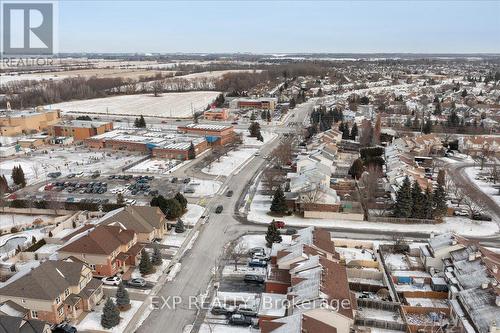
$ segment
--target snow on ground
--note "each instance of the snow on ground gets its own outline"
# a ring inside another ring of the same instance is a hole
[[[374,319],[388,321],[394,321],[402,323],[403,321],[402,319],[397,312],[381,310],[369,308],[360,308],[362,309],[358,309],[357,314],[358,315],[362,318],[370,319]]]
[[[384,260],[389,270],[406,270],[410,267],[405,255],[406,254],[392,253],[388,253],[384,256]]]
[[[260,332],[260,329],[255,329],[250,327],[240,326],[234,326],[222,324],[202,324],[197,332],[202,333],[250,333],[254,332],[255,333]],[[188,325],[184,328],[183,333],[190,333],[193,328],[193,325]]]
[[[32,225],[34,221],[39,219],[46,223],[53,221],[54,217],[46,215],[37,215],[15,214],[0,214],[0,228],[19,227],[28,225]]]
[[[242,265],[238,264],[235,271],[235,266],[234,264],[230,264],[225,266],[224,267],[222,273],[223,277],[241,277],[247,274],[265,276],[266,274],[266,268],[260,267],[250,267],[247,265]]]
[[[194,204],[187,203],[187,212],[181,217],[185,225],[195,225],[203,214],[205,208],[201,206]]]
[[[349,248],[339,247],[335,247],[335,250],[346,260],[346,264],[353,260],[372,260],[374,259],[372,253],[372,251],[364,249]]]
[[[246,235],[242,236],[239,240],[239,245],[241,246],[243,250],[249,250],[253,248],[259,247],[263,248],[268,252],[271,250],[266,247],[265,233],[261,235]],[[282,244],[291,244],[292,240],[292,236],[290,235],[282,235]]]
[[[105,302],[103,300],[100,305],[96,306],[95,310],[91,312],[87,313],[85,317],[80,323],[76,325],[78,331],[95,331],[112,332],[116,333],[123,332],[126,327],[139,308],[143,303],[139,301],[131,300],[131,307],[128,311],[120,312],[120,317],[121,319],[119,324],[111,329],[106,329],[102,327],[100,323],[101,319],[102,310],[104,306]],[[116,300],[112,297],[113,301]]]
[[[222,156],[219,161],[214,161],[208,166],[202,169],[202,172],[213,175],[222,175],[226,176],[234,172],[248,160],[258,151],[254,148],[245,148],[243,149],[235,150],[228,152],[227,156]]]
[[[165,236],[165,240],[164,238],[161,242],[161,244],[173,247],[181,247],[184,241],[187,236],[188,232],[185,232],[181,234],[176,234],[173,230],[172,233]]]
[[[237,133],[241,133],[242,134],[243,144],[245,146],[252,146],[259,147],[266,143],[275,139],[278,135],[275,133],[267,131],[262,131],[261,133],[263,137],[263,141],[260,141],[256,139],[258,138],[248,136],[249,134],[248,130],[242,130],[238,129],[234,131]]]
[[[12,251],[16,249],[18,245],[24,245],[31,241],[33,236],[38,240],[39,240],[46,236],[43,228],[36,228],[38,229],[33,229],[20,232],[13,234],[7,234],[0,237],[0,256],[6,254],[10,251]]]
[[[169,174],[172,170],[172,169],[182,162],[178,160],[160,159],[149,159],[129,169],[130,172],[145,173],[165,174]]]
[[[163,259],[162,263],[163,264],[159,266],[155,266],[155,272],[146,276],[142,276],[138,267],[135,268],[131,275],[131,278],[144,278],[146,281],[156,283],[163,274],[165,269],[166,269],[170,262],[169,260]]]
[[[120,170],[124,166],[132,163],[145,156],[131,154],[127,152],[99,152],[79,147],[51,147],[45,154],[43,150],[34,151],[8,160],[0,161],[0,174],[5,174],[9,183],[12,183],[11,174],[14,166],[21,165],[25,175],[28,184],[47,179],[46,175],[51,172],[59,171],[64,175],[81,172],[90,173],[99,170],[104,173],[113,171],[114,169]]]
[[[486,175],[489,173],[486,167],[482,171],[479,167],[472,167],[468,168],[465,168],[465,173],[472,183],[473,183],[483,192],[489,196],[500,206],[500,197],[498,188],[493,187],[496,186],[492,182],[487,182],[486,180],[476,179],[478,174],[482,174]],[[497,186],[500,186],[498,183]]]
[[[173,280],[178,273],[180,272],[182,263],[177,263],[175,264],[174,264],[167,276],[167,281],[173,281]]]
[[[222,184],[221,182],[212,180],[195,179],[191,179],[191,180],[187,187],[195,191],[192,193],[183,193],[189,197],[204,197],[213,195],[218,192]]]
[[[54,109],[60,109],[67,113],[73,111],[89,114],[96,113],[105,114],[128,115],[137,115],[163,117],[183,118],[192,117],[193,111],[201,111],[217,97],[220,92],[210,91],[192,91],[194,92],[170,93],[164,93],[160,96],[156,97],[150,94],[125,95],[93,99],[58,103],[50,106]]]
[[[499,228],[496,222],[473,221],[467,218],[457,217],[446,217],[444,222],[440,224],[403,224],[381,223],[362,221],[354,221],[342,219],[306,219],[293,215],[289,216],[279,217],[288,225],[306,227],[310,226],[344,228],[354,229],[373,230],[395,231],[402,232],[417,232],[428,233],[433,232],[438,233],[455,232],[464,236],[485,236],[492,235],[499,232]],[[274,218],[268,214],[272,199],[272,196],[256,194],[251,203],[248,219],[253,222],[267,224]]]

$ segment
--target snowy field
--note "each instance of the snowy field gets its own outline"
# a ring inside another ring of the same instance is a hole
[[[67,147],[63,148],[55,147],[46,154],[41,150],[31,152],[24,155],[20,155],[8,160],[2,160],[0,163],[0,174],[5,174],[9,183],[12,183],[11,174],[14,166],[21,165],[25,175],[28,184],[34,183],[38,181],[46,180],[46,175],[51,172],[59,171],[64,176],[70,173],[74,173],[83,172],[89,174],[97,170],[106,173],[114,170],[119,171],[124,166],[129,164],[143,157],[142,155],[134,155],[124,152],[98,152],[78,147]]]
[[[161,159],[149,159],[129,169],[130,172],[141,173],[167,174],[168,174],[177,166],[182,162],[177,160]]]
[[[263,137],[264,141],[263,142],[258,140],[254,137],[247,136],[249,135],[249,134],[248,130],[241,130],[239,129],[234,131],[237,133],[241,133],[242,134],[243,144],[244,146],[253,147],[259,147],[266,143],[275,139],[278,135],[274,133],[267,131],[262,131],[261,133]]]
[[[235,150],[228,152],[227,156],[222,156],[219,161],[214,161],[208,166],[202,169],[202,172],[213,175],[222,175],[226,176],[234,172],[248,160],[253,157],[258,150],[254,148],[245,148],[243,149]]]
[[[492,182],[488,182],[484,180],[479,180],[475,178],[481,173],[488,174],[488,168],[484,168],[483,170],[480,170],[480,167],[472,167],[468,168],[465,168],[465,173],[472,183],[474,183],[479,189],[490,197],[500,206],[500,198],[499,191]],[[498,183],[497,186],[500,186]]]
[[[134,315],[142,304],[143,303],[139,301],[131,300],[131,307],[128,311],[120,312],[120,317],[121,319],[119,324],[111,329],[106,329],[102,327],[100,323],[101,319],[102,310],[105,303],[103,300],[100,305],[95,307],[95,311],[87,313],[84,319],[76,326],[79,331],[94,331],[111,332],[115,333],[124,332],[124,330]],[[116,300],[113,298],[114,302]]]
[[[265,233],[261,235],[245,235],[241,237],[240,238],[238,243],[241,248],[248,251],[249,250],[253,248],[259,247],[264,248],[269,254],[270,250],[270,249],[266,247]],[[291,244],[292,242],[292,236],[290,235],[282,235],[282,240],[281,244]]]
[[[194,204],[187,203],[187,210],[188,210],[181,218],[185,224],[186,225],[190,225],[194,226],[198,221],[203,214],[205,208],[201,206]]]
[[[288,225],[305,227],[312,226],[318,226],[355,229],[372,230],[397,231],[402,232],[417,232],[428,233],[433,232],[438,233],[455,232],[464,236],[488,236],[499,232],[499,228],[496,222],[474,221],[467,218],[455,217],[446,217],[444,223],[431,225],[432,224],[403,224],[381,223],[362,221],[357,221],[338,219],[305,219],[301,217],[292,215],[292,216],[279,217]],[[248,220],[258,223],[267,224],[274,218],[268,214],[273,197],[260,194],[256,194],[250,205],[250,210],[248,214]]]
[[[165,93],[158,97],[148,94],[127,95],[68,102],[59,103],[49,106],[54,109],[60,109],[66,112],[94,113],[130,116],[135,116],[139,115],[161,117],[184,118],[192,117],[193,111],[201,111],[216,98],[219,93],[211,91],[193,91],[195,92],[175,93]]]
[[[218,192],[222,184],[221,182],[214,180],[191,179],[191,180],[187,187],[195,191],[192,193],[185,193],[185,196],[190,197],[200,198],[204,197],[211,196]]]

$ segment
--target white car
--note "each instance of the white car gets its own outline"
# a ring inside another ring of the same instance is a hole
[[[454,211],[454,215],[457,216],[465,216],[465,217],[469,216],[469,213],[465,210],[460,210],[458,211]]]
[[[112,277],[106,277],[102,279],[103,284],[109,285],[118,286],[121,282],[122,281],[120,277],[114,276]]]
[[[266,261],[270,259],[269,258],[266,254],[262,253],[255,253],[252,257],[252,259],[257,259]]]

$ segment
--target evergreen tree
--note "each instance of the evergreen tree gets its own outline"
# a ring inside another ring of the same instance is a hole
[[[118,193],[117,196],[116,201],[118,205],[122,205],[124,202],[124,197],[122,193]]]
[[[267,122],[271,122],[272,119],[271,114],[271,113],[268,109],[266,116]]]
[[[251,121],[255,121],[257,118],[254,112],[252,112],[250,118]]]
[[[178,201],[184,211],[187,207],[188,200],[179,192],[177,192],[177,193],[174,198],[174,199]]]
[[[446,215],[447,210],[446,197],[446,193],[443,186],[444,185],[438,184],[434,191],[433,196],[434,216],[437,217],[442,217]]]
[[[363,162],[361,158],[359,158],[355,160],[351,166],[348,173],[349,174],[355,179],[360,179],[361,176],[364,171],[364,166]]]
[[[165,212],[164,212],[167,218],[167,219],[171,220],[179,217],[182,215],[183,211],[181,204],[176,200],[174,199],[167,199],[165,202]]]
[[[406,176],[396,194],[396,200],[393,213],[397,217],[403,218],[407,218],[411,217],[412,213],[412,197],[411,184],[408,176]]]
[[[248,129],[250,134],[250,137],[256,137],[258,138],[260,134],[260,124],[256,122],[252,122],[249,127]]]
[[[26,185],[26,181],[23,169],[22,169],[21,165],[17,165],[19,166],[14,166],[12,170],[12,174],[11,176],[14,183],[15,184],[25,188]]]
[[[424,218],[425,214],[425,199],[420,186],[418,182],[414,181],[411,191],[412,203],[413,203],[412,208],[412,217],[420,219],[420,218]]]
[[[281,186],[278,186],[274,194],[270,210],[274,213],[284,214],[287,212],[288,208],[287,206],[285,197],[282,189]]]
[[[130,300],[128,292],[125,288],[122,282],[119,283],[116,293],[116,304],[119,310],[128,310],[130,307]]]
[[[139,118],[135,118],[134,123],[134,127],[138,128],[140,127],[140,123]]]
[[[350,137],[349,129],[347,124],[343,122],[341,122],[339,126],[339,131],[343,132],[342,133],[342,139],[348,140]]]
[[[266,240],[266,247],[271,248],[273,243],[281,243],[282,239],[282,238],[273,220],[273,222],[268,225],[268,227],[265,238]]]
[[[292,98],[289,103],[289,107],[290,109],[294,109],[296,105],[296,102],[294,98]]]
[[[162,259],[160,250],[158,246],[154,246],[153,254],[151,260],[151,261],[154,266],[158,266],[162,264]]]
[[[467,90],[465,88],[462,92],[461,96],[464,97],[466,97],[468,94]]]
[[[354,123],[351,129],[350,135],[350,139],[352,140],[356,140],[356,136],[358,135],[358,130],[357,125],[358,124]]]
[[[118,325],[120,321],[120,312],[119,310],[111,299],[112,298],[108,298],[103,309],[103,312],[101,316],[101,324],[104,328],[109,329],[110,329]]]
[[[188,152],[188,159],[192,160],[195,159],[196,155],[195,147],[192,141],[190,144],[190,146]]]
[[[146,126],[146,122],[142,114],[139,119],[139,127],[141,128],[145,128]]]
[[[182,219],[179,218],[177,221],[177,222],[175,226],[175,232],[178,233],[183,233],[185,232],[185,228],[184,223],[182,220]]]
[[[427,187],[425,192],[424,195],[424,202],[425,214],[424,218],[427,219],[432,219],[433,217],[433,201],[432,192],[430,188],[431,187]]]
[[[153,263],[152,265],[151,260],[149,254],[143,249],[141,253],[141,258],[139,266],[140,273],[143,275],[147,275],[152,273],[154,270]]]
[[[424,134],[428,134],[432,132],[432,121],[431,123],[430,119],[427,119],[425,123],[424,124],[422,131]]]

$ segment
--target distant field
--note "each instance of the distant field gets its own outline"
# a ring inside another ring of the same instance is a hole
[[[98,114],[108,114],[129,116],[131,115],[136,116],[140,115],[147,116],[180,118],[187,118],[192,116],[192,109],[195,111],[201,111],[216,98],[219,93],[211,91],[194,91],[196,92],[172,93],[165,93],[158,97],[148,94],[118,96],[86,100],[59,103],[51,105],[51,107],[60,109],[67,113],[72,112]]]

